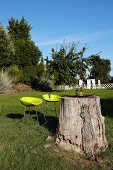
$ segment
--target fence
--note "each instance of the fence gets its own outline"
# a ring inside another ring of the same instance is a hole
[[[66,85],[61,85],[57,87],[57,90],[69,90],[78,88],[79,90],[80,86],[79,85],[75,85],[75,87]],[[100,86],[96,85],[95,89],[113,89],[113,83],[108,83],[106,84],[101,84]],[[85,86],[82,88],[87,89],[87,85],[83,85]]]
[[[113,83],[108,83],[110,84],[102,84],[100,85],[100,89],[113,89]],[[99,88],[99,87],[98,86],[98,88]]]

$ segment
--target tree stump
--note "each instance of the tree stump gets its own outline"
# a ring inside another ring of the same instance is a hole
[[[60,110],[59,122],[59,126],[57,134],[56,143],[60,146],[68,150],[72,149],[79,153],[84,154],[89,158],[91,159],[95,159],[96,154],[101,151],[105,150],[107,146],[107,141],[105,135],[105,129],[104,118],[101,113],[100,98],[97,96],[92,95],[94,96],[83,96],[79,97],[71,96],[62,97],[61,99]]]

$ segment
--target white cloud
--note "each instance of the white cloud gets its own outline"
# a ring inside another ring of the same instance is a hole
[[[48,40],[43,42],[39,42],[38,45],[42,46],[49,45],[54,45],[58,43],[62,43],[64,38],[60,38],[58,39]]]
[[[72,41],[76,42],[80,41],[82,42],[86,42],[84,43],[97,40],[102,37],[107,35],[113,33],[113,29],[110,30],[104,31],[97,31],[90,34],[82,35],[78,35],[80,36],[73,34],[74,35],[69,35],[65,37],[58,38],[44,41],[42,42],[38,42],[38,45],[43,46],[51,45],[62,44],[64,40],[64,38],[67,43],[70,42],[74,42]]]

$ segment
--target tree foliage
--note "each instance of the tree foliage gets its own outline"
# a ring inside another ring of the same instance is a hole
[[[7,26],[9,33],[14,40],[20,39],[25,40],[30,40],[31,38],[30,32],[31,28],[31,27],[28,23],[24,18],[23,16],[22,19],[19,21],[18,19],[14,19],[13,17],[11,18],[10,18],[8,22],[9,24],[8,28]]]
[[[14,63],[18,65],[18,66],[23,68],[24,67],[28,66],[37,65],[39,60],[40,60],[41,54],[40,50],[39,49],[31,39],[30,32],[31,28],[27,21],[26,21],[23,16],[22,19],[20,21],[17,19],[11,18],[9,21],[9,25],[8,27],[9,33],[13,39],[15,47],[16,54],[15,55]]]
[[[16,52],[14,62],[17,66],[18,65],[19,68],[23,68],[27,66],[33,66],[31,65],[35,66],[37,65],[40,59],[41,55],[41,53],[39,49],[34,43],[33,41],[27,40],[19,39],[15,41],[15,50]]]
[[[87,48],[85,47],[83,47],[78,53],[77,50],[77,45],[73,43],[68,47],[61,46],[60,50],[58,51],[54,51],[56,50],[52,49],[52,53],[50,61],[47,57],[46,62],[46,67],[48,74],[52,80],[53,80],[56,85],[73,85],[76,83],[77,79],[77,77],[80,79],[84,80],[85,79],[88,77],[88,72],[90,73],[90,77],[88,78],[93,78],[97,80],[101,80],[101,83],[106,83],[109,81],[111,68],[110,64],[110,60],[106,59],[101,59],[99,55],[98,54],[85,57],[84,56],[85,53]]]
[[[15,52],[14,64],[18,66],[22,71],[23,73],[23,77],[22,81],[29,83],[37,76],[37,71],[40,61],[42,54],[38,47],[35,44],[32,40],[31,37],[30,33],[31,27],[26,20],[25,20],[23,16],[22,19],[20,21],[17,19],[11,18],[9,21],[9,25],[8,27],[9,33],[11,36],[13,40],[15,47]]]
[[[91,67],[90,76],[91,78],[95,78],[97,82],[98,79],[99,81],[100,79],[101,83],[106,83],[108,82],[110,77],[111,65],[110,60],[106,59],[101,59],[99,55],[93,55],[90,57],[90,61]]]
[[[80,57],[78,59],[77,61],[76,59],[76,63],[75,67],[77,71],[77,74],[79,78],[80,79],[84,80],[87,76],[86,73],[89,69],[89,57],[85,58],[87,57],[84,57],[84,55],[87,49],[86,47],[83,47],[81,51],[75,54]]]
[[[4,27],[0,25],[0,68],[7,67],[11,65],[12,63],[13,65],[13,61],[15,53],[14,45],[9,34],[7,33]]]
[[[84,46],[83,49],[81,51],[77,52],[76,47],[77,47],[76,44],[72,43],[69,47],[65,47],[63,45],[58,52],[53,49],[52,50],[52,56],[50,60],[46,59],[46,64],[47,70],[49,74],[51,79],[53,79],[56,85],[65,84],[70,85],[74,85],[76,83],[77,79],[77,75],[78,75],[83,78],[85,76],[87,65],[85,57],[84,59],[83,56],[84,53],[86,49]]]
[[[84,54],[87,48],[85,47],[84,47],[78,52],[77,48],[77,44],[73,43],[68,46],[62,45],[59,50],[59,51],[52,50],[51,58],[49,60],[47,56],[46,63],[46,72],[48,73],[45,73],[45,69],[44,62],[42,57],[42,53],[32,40],[31,37],[30,30],[31,32],[31,27],[26,20],[25,20],[23,16],[20,20],[12,18],[9,19],[8,33],[4,27],[0,25],[0,68],[7,67],[8,67],[14,64],[15,65],[21,70],[23,74],[23,78],[22,81],[30,83],[32,82],[34,84],[35,80],[41,80],[41,78],[47,78],[53,80],[56,85],[60,85],[60,84],[64,85],[68,84],[69,85],[73,85],[77,82],[77,77],[81,79],[82,79],[86,78],[87,70],[90,70],[90,76],[91,78],[95,78],[96,80],[100,79],[102,83],[104,83],[108,82],[110,76],[111,66],[110,60],[106,59],[101,59],[99,55],[92,55],[86,58],[85,59]]]

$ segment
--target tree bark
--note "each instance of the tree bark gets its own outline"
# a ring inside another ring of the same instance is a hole
[[[57,134],[56,143],[60,146],[68,150],[72,149],[79,153],[84,154],[89,158],[94,159],[97,153],[103,150],[107,147],[107,141],[105,135],[105,129],[104,118],[101,113],[100,98],[97,96],[90,96],[86,97],[82,96],[84,97],[62,97],[61,101],[60,110],[59,122],[59,126]]]

